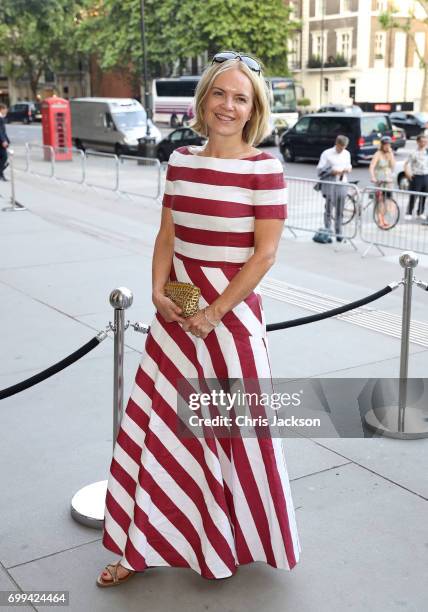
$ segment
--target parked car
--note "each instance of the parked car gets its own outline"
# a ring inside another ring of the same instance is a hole
[[[8,113],[6,118],[6,122],[9,123],[16,121],[20,121],[26,124],[30,124],[35,120],[36,112],[36,103],[29,101],[22,101],[14,104],[9,108]]]
[[[320,107],[317,112],[319,113],[334,112],[342,112],[354,114],[362,114],[363,112],[361,108],[357,105],[351,105],[333,104],[329,104]]]
[[[42,121],[42,112],[41,108],[42,106],[41,102],[37,102],[36,104],[35,102],[35,111],[34,120],[40,122]]]
[[[401,128],[394,125],[391,127],[393,128],[392,145],[391,145],[393,150],[396,151],[400,148],[402,148],[406,146],[406,135],[404,129]]]
[[[159,142],[157,149],[157,157],[160,162],[167,161],[173,151],[179,147],[188,145],[199,146],[205,143],[207,139],[200,136],[189,127],[179,127]]]
[[[395,165],[394,172],[395,181],[398,188],[402,190],[408,190],[410,186],[409,181],[406,176],[404,172],[404,167],[406,160],[397,160]],[[427,153],[428,156],[428,150]]]
[[[369,161],[378,149],[381,137],[386,135],[392,138],[393,134],[392,124],[387,114],[367,113],[361,115],[340,113],[315,113],[303,116],[294,126],[282,135],[279,147],[285,161],[292,162],[297,158],[302,158],[318,160],[323,150],[333,146],[337,135],[341,134],[347,136],[350,140],[348,148],[350,152],[353,165],[357,165],[362,161]]]
[[[161,140],[161,134],[159,130],[147,116],[145,109],[137,100],[129,98],[119,98],[88,97],[72,99],[70,103],[72,123],[72,139],[76,147],[84,151],[87,146],[100,151],[114,152],[118,155],[129,153],[138,153],[140,145],[139,141],[146,136],[147,124],[149,128],[149,136],[154,138],[157,145]]]
[[[271,115],[269,118],[270,133],[261,141],[260,145],[265,146],[276,146],[278,143],[278,128],[275,123],[275,122]]]
[[[413,113],[405,112],[392,112],[389,116],[392,123],[398,127],[404,129],[407,138],[409,139],[423,133],[428,127],[428,113],[420,112]]]

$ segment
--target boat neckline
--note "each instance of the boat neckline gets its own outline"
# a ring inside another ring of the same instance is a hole
[[[264,153],[265,152],[261,151],[258,153],[248,157],[240,158],[224,158],[209,156],[204,155],[204,156],[199,155],[191,152],[190,147],[195,146],[193,145],[187,145],[186,149],[189,154],[195,157],[197,157],[209,159],[214,159],[228,161],[233,161],[250,160],[255,158],[258,157]]]

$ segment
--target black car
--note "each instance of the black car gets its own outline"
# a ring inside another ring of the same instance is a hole
[[[321,107],[317,110],[317,113],[336,112],[340,112],[356,114],[363,114],[362,108],[357,105],[351,105],[333,104],[329,104]]]
[[[34,102],[25,101],[23,102],[18,102],[10,107],[7,114],[6,118],[6,122],[9,123],[16,121],[20,121],[25,124],[29,124],[36,120],[37,108]]]
[[[392,125],[388,115],[373,113],[367,113],[360,115],[344,113],[316,113],[305,115],[291,128],[282,135],[279,147],[285,161],[291,162],[298,158],[302,158],[318,160],[323,150],[334,146],[337,135],[346,135],[349,139],[348,149],[351,155],[353,166],[362,161],[369,161],[380,146],[380,137],[385,136],[393,137]]]
[[[392,123],[398,127],[404,129],[407,138],[415,137],[424,132],[427,127],[428,129],[428,113],[420,112],[413,113],[403,112],[392,112],[389,116]]]
[[[200,136],[189,127],[181,127],[170,133],[167,137],[160,141],[157,147],[157,157],[160,162],[167,161],[173,151],[179,147],[189,145],[202,145],[207,139]]]
[[[400,148],[404,148],[406,145],[406,136],[405,131],[401,128],[398,127],[393,124],[392,129],[393,127],[392,145],[391,145],[393,150],[396,151]]]

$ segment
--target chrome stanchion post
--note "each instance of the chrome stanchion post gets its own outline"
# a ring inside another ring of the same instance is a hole
[[[114,380],[113,403],[113,449],[116,440],[123,414],[123,368],[124,346],[124,333],[127,326],[125,323],[125,310],[131,306],[133,301],[133,295],[131,291],[125,287],[121,287],[112,291],[110,295],[110,303],[114,310]]]
[[[125,310],[132,305],[133,295],[131,291],[123,286],[112,291],[109,299],[111,305],[114,309],[114,324],[109,324],[110,330],[114,331],[114,358],[113,419],[113,449],[115,443],[123,412],[123,367],[124,345],[124,333],[129,323],[125,324]],[[92,528],[103,529],[105,503],[108,480],[103,480],[88,485],[79,490],[73,497],[71,503],[71,515],[76,521]]]
[[[412,290],[414,279],[414,270],[418,264],[418,258],[414,252],[403,252],[399,259],[400,265],[404,268],[401,345],[400,356],[400,371],[398,383],[398,403],[395,399],[397,395],[397,384],[384,384],[390,381],[379,379],[376,384],[373,394],[373,408],[366,413],[365,418],[367,425],[381,435],[394,438],[409,439],[428,437],[428,413],[427,409],[428,389],[424,389],[424,381],[419,379],[410,379],[413,385],[412,392],[412,404],[408,406],[409,386],[408,369]],[[393,401],[388,403],[389,398]]]
[[[404,287],[403,298],[402,321],[400,364],[399,401],[399,421],[398,423],[399,431],[404,431],[404,411],[406,406],[409,352],[409,340],[411,316],[411,308],[412,292],[414,268],[418,265],[418,258],[413,252],[404,252],[399,259],[400,264],[404,269]]]
[[[8,157],[10,173],[10,181],[11,191],[10,202],[10,206],[4,208],[1,210],[8,212],[14,212],[24,210],[28,210],[24,206],[20,204],[16,201],[15,193],[15,184],[14,161],[14,153],[11,148],[8,152]]]

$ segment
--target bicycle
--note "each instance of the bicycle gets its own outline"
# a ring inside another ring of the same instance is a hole
[[[400,210],[397,203],[388,192],[380,188],[369,193],[367,200],[362,207],[362,213],[373,203],[373,219],[377,227],[384,231],[390,230],[397,225],[400,217]],[[343,226],[349,223],[358,215],[358,195],[355,191],[346,195],[344,203],[343,216]],[[350,181],[349,184],[357,185],[360,181]],[[333,210],[333,217],[336,210]],[[381,186],[376,183],[379,188]]]
[[[389,230],[396,226],[400,217],[400,210],[396,200],[392,197],[391,192],[387,190],[389,184],[383,181],[379,181],[374,184],[380,188],[375,191],[369,193],[367,206],[374,201],[373,212],[373,217],[376,224],[381,230]]]

